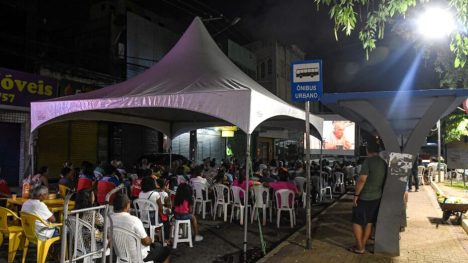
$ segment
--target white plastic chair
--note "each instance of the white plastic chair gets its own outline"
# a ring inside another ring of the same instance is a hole
[[[240,224],[243,225],[244,221],[244,214],[245,206],[247,205],[247,209],[251,211],[252,211],[251,207],[252,208],[250,204],[245,204],[244,205],[245,190],[244,190],[240,187],[236,186],[232,186],[231,189],[232,194],[233,198],[233,201],[231,209],[231,216],[230,221],[232,224],[233,217],[237,207],[238,211],[238,213],[236,213],[236,215],[237,219],[240,213]],[[241,198],[239,193],[243,193],[243,197]]]
[[[209,199],[208,194],[208,188],[206,184],[198,183],[193,183],[192,188],[193,188],[194,196],[194,210],[196,213],[197,209],[197,203],[199,208],[199,209],[202,214],[202,218],[205,219],[206,209],[207,202],[208,204],[209,202],[211,216],[212,214],[213,216],[213,205],[212,200]],[[203,192],[204,190],[205,194],[203,196]]]
[[[266,225],[266,213],[268,208],[269,210],[269,214],[270,222],[272,222],[272,203],[270,199],[269,190],[268,188],[261,186],[257,186],[253,187],[253,209],[251,215],[251,222],[252,224],[255,218],[256,220],[256,215],[259,211],[259,209],[262,209],[263,223],[263,225]]]
[[[279,228],[280,224],[280,216],[282,211],[286,211],[290,213],[290,224],[292,229],[296,223],[295,211],[294,206],[294,196],[295,196],[293,191],[286,189],[282,189],[275,192],[276,205],[277,209],[277,228]]]
[[[158,205],[146,199],[140,199],[140,198],[133,201],[134,206],[138,217],[139,217],[142,222],[144,227],[150,230],[150,236],[152,240],[155,240],[156,233],[156,229],[160,228],[159,235],[160,241],[164,244],[164,224],[159,222],[159,214]],[[155,223],[153,225],[150,214],[154,210]]]
[[[183,183],[189,183],[190,181],[186,179],[187,178],[182,175],[177,175],[177,181],[178,185],[179,185]]]
[[[345,192],[344,175],[344,173],[340,172],[336,172],[335,171],[334,176],[335,181],[333,189],[339,189],[340,194],[341,193]]]
[[[176,249],[178,243],[188,242],[189,243],[189,247],[193,248],[192,237],[191,224],[191,220],[175,220],[175,221],[172,234],[173,238],[173,249]]]
[[[215,190],[215,201],[213,215],[213,219],[215,219],[218,215],[219,217],[223,211],[224,213],[224,222],[227,222],[228,205],[232,204],[231,203],[230,192],[228,187],[224,185],[220,184],[216,184],[213,186]],[[220,205],[222,209],[218,210],[218,208]],[[216,214],[218,213],[219,215]]]
[[[351,166],[345,168],[346,173],[346,177],[347,181],[350,181],[354,187],[355,183],[355,167]]]
[[[330,196],[330,200],[333,199],[332,192],[332,188],[329,186],[328,185],[327,181],[328,177],[328,173],[324,172],[320,173],[320,182],[319,180],[320,186],[320,201],[322,201],[326,195],[328,190]]]
[[[433,169],[433,166],[431,166],[427,167],[427,168],[429,180],[429,184],[431,184],[431,182],[435,180],[434,173],[435,169]]]
[[[131,232],[126,229],[118,227],[113,227],[112,232],[113,248],[117,257],[116,262],[119,263],[139,263],[143,262],[142,249],[141,240],[135,233]],[[153,262],[152,260],[148,262]]]
[[[79,218],[78,219],[74,216],[70,216],[67,220],[68,228],[70,232],[70,241],[73,247],[72,252],[73,250],[72,258],[77,258],[92,252],[99,252],[97,253],[83,258],[83,263],[91,263],[95,259],[102,258],[102,254],[103,248],[97,249],[96,237],[95,232],[96,228],[87,222]],[[89,252],[86,248],[83,238],[83,232],[85,229],[90,233],[91,241],[89,248]],[[110,251],[108,248],[106,251],[106,255],[110,255]]]
[[[301,193],[302,197],[303,208],[306,208],[306,204],[307,194],[305,190],[306,188],[306,178],[302,177],[297,177],[295,178],[294,179],[295,183],[298,188],[299,192]]]
[[[424,185],[424,177],[425,167],[423,166],[418,166],[418,172],[417,177],[418,175],[419,183],[420,185]]]

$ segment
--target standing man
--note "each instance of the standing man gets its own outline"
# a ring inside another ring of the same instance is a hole
[[[416,159],[413,164],[411,173],[408,178],[408,191],[411,192],[412,190],[413,180],[414,178],[415,191],[418,192],[419,190],[419,183],[420,185],[418,174],[418,167],[419,163],[418,159]]]
[[[387,167],[387,163],[378,155],[379,147],[375,142],[370,142],[367,147],[368,151],[368,157],[363,163],[355,189],[355,192],[353,202],[354,205],[352,213],[353,231],[357,245],[349,248],[349,251],[359,254],[364,254],[366,244],[372,232],[372,228],[376,221],[386,175]]]

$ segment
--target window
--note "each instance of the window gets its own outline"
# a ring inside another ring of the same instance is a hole
[[[260,77],[260,79],[264,79],[265,77],[265,64],[263,61],[261,64]]]
[[[272,62],[271,57],[269,60],[268,58],[267,67],[267,71],[268,75],[271,75],[272,73]]]

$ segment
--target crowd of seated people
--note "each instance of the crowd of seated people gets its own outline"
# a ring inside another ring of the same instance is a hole
[[[164,250],[150,252],[151,248],[160,246],[149,246],[156,240],[151,240],[138,217],[130,214],[132,206],[131,200],[138,199],[145,199],[155,204],[158,209],[158,222],[164,223],[164,236],[169,238],[171,227],[171,218],[178,220],[190,220],[194,234],[194,240],[198,242],[203,240],[197,218],[194,214],[194,206],[192,184],[202,184],[210,193],[213,198],[212,187],[217,184],[246,188],[246,167],[234,158],[217,163],[215,159],[206,159],[202,164],[197,165],[188,161],[174,161],[171,166],[151,164],[147,160],[143,159],[140,164],[132,168],[125,167],[121,161],[103,162],[95,166],[89,162],[85,161],[81,163],[81,167],[77,168],[66,166],[61,169],[61,178],[58,183],[66,187],[75,193],[75,209],[83,209],[105,204],[105,198],[108,193],[123,183],[128,194],[116,194],[109,199],[115,213],[111,217],[114,225],[129,229],[139,237],[144,250],[141,255],[154,257],[156,262],[166,262],[170,261],[169,253]],[[268,188],[273,192],[284,189],[291,190],[296,196],[297,200],[301,200],[299,188],[295,181],[296,177],[306,177],[305,164],[301,161],[278,161],[274,160],[270,162],[253,162],[252,170],[248,186],[249,189],[257,185],[261,185]],[[54,216],[41,201],[48,193],[48,168],[44,166],[31,179],[31,198],[23,206],[23,211],[35,212],[48,222],[56,222]],[[311,161],[311,169],[313,192],[319,193],[319,183],[320,169],[329,173],[336,172],[342,172],[347,176],[352,177],[357,174],[356,165],[350,162],[329,162],[325,160],[320,164]],[[99,213],[85,212],[79,215],[81,219],[90,224],[94,223],[96,233],[83,232],[83,238],[86,248],[90,249],[91,235],[95,235],[98,248],[102,248],[104,215]],[[41,234],[48,237],[58,234],[56,229],[41,229]],[[245,195],[240,191],[241,198]]]

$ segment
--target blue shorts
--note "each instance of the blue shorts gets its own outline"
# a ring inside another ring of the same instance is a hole
[[[176,220],[191,220],[192,218],[192,214],[189,213],[185,214],[181,214],[175,213],[174,216]]]

